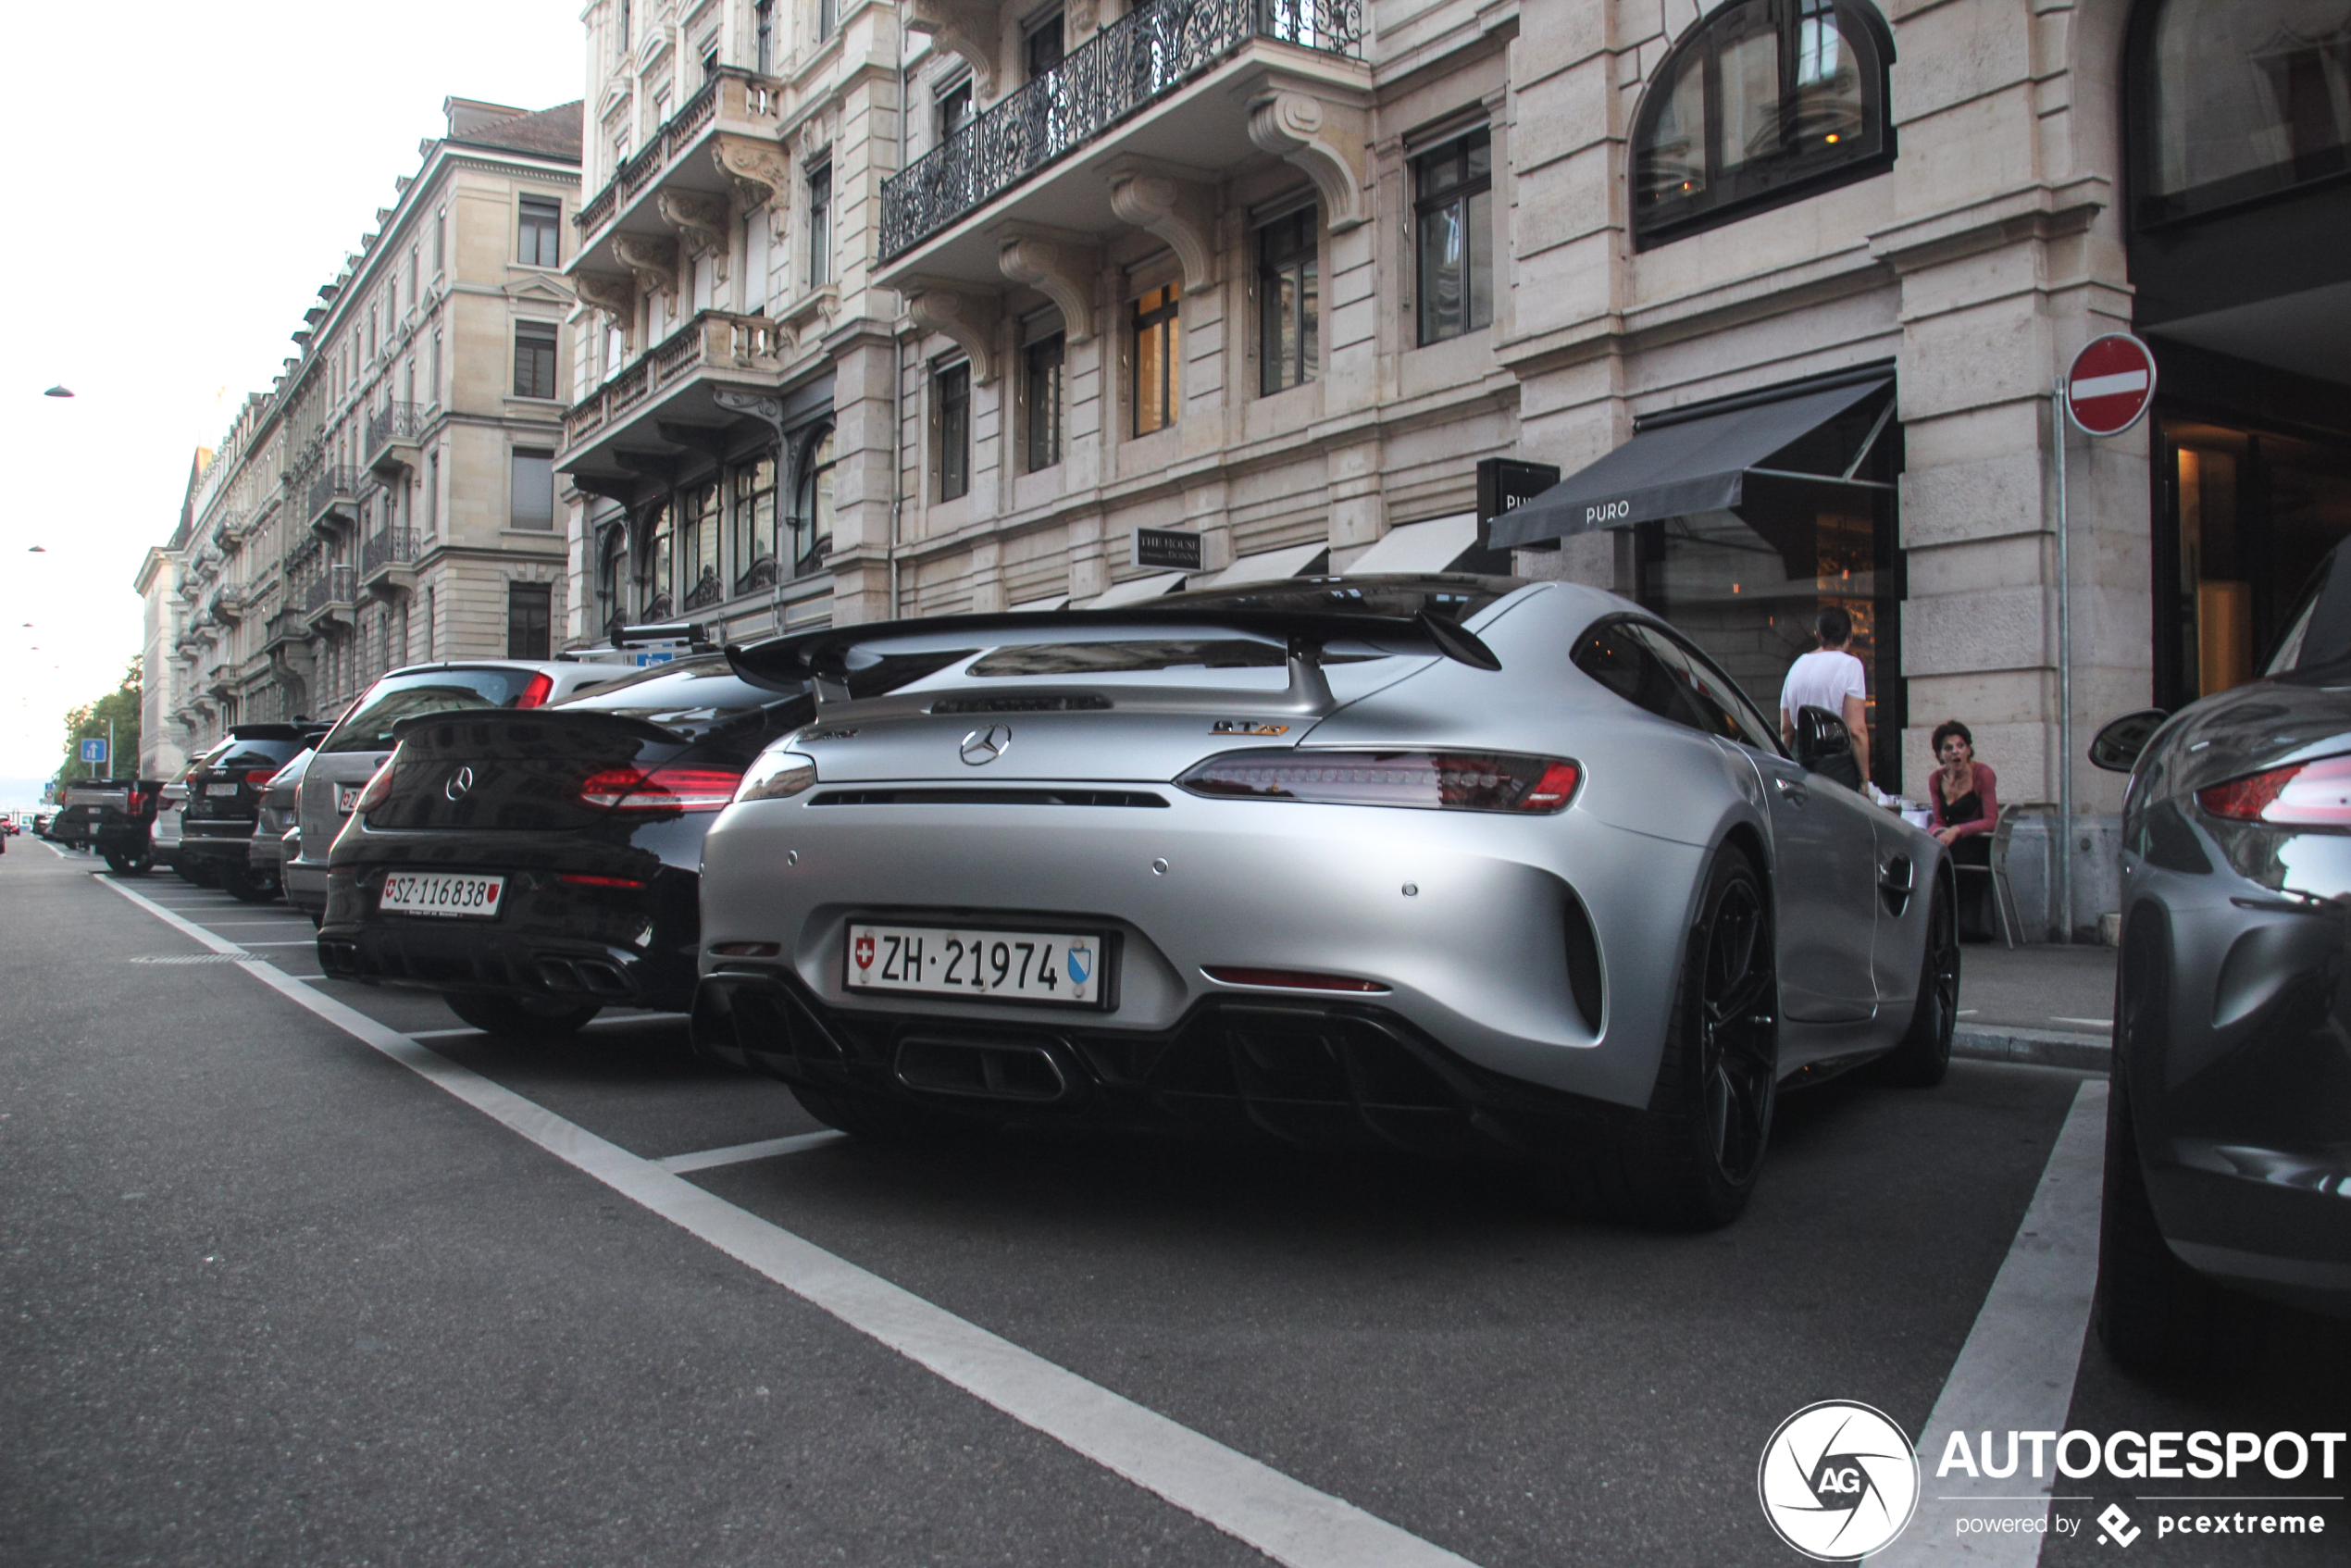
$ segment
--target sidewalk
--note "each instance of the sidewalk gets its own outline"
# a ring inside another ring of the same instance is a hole
[[[1960,1007],[1953,1049],[1955,1056],[2021,1062],[2103,1071],[2111,1064],[2110,1039],[2116,950],[2101,947],[2035,944],[2010,950],[1996,942],[1965,944],[1962,949]]]

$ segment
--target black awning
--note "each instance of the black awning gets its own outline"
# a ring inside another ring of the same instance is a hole
[[[1491,542],[1497,547],[1524,546],[1599,529],[1738,507],[1749,470],[1778,474],[1766,460],[1892,384],[1890,378],[1867,380],[1675,421],[1641,430],[1627,442],[1491,523]],[[1807,473],[1797,476],[1818,484],[1860,483],[1836,473]]]

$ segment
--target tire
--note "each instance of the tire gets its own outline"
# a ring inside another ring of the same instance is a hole
[[[1578,1209],[1660,1228],[1715,1229],[1738,1217],[1751,1196],[1768,1141],[1776,1099],[1777,955],[1769,897],[1750,859],[1729,845],[1716,853],[1686,948],[1650,1107],[1555,1175],[1555,1191]]]
[[[106,857],[112,873],[119,877],[130,877],[144,876],[154,865],[152,852],[133,856],[110,852]]]
[[[877,1096],[819,1089],[797,1084],[786,1085],[803,1110],[828,1127],[867,1140],[889,1143],[943,1143],[970,1138],[985,1130],[984,1124],[932,1112],[927,1108]]]
[[[461,992],[445,994],[444,1000],[454,1014],[466,1024],[491,1035],[517,1039],[554,1040],[570,1038],[603,1010],[600,1004],[578,1005],[498,993]]]
[[[1957,1017],[1961,960],[1953,895],[1949,884],[1939,877],[1934,884],[1917,1000],[1909,1027],[1897,1047],[1871,1065],[1870,1074],[1877,1082],[1902,1087],[1927,1088],[1941,1084],[1947,1073]]]
[[[203,888],[218,889],[221,885],[218,871],[201,862],[182,859],[174,867],[181,877],[192,884]]]
[[[223,866],[219,875],[219,887],[240,902],[257,904],[269,902],[278,898],[281,887],[275,874],[255,875],[247,867],[237,864]]]

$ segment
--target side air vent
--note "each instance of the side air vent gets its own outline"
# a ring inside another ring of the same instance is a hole
[[[1564,960],[1572,998],[1588,1031],[1598,1037],[1604,1020],[1604,986],[1601,962],[1592,924],[1581,902],[1572,894],[1566,896],[1562,912]]]
[[[1114,705],[1107,697],[1097,693],[1037,693],[942,698],[927,710],[933,716],[1088,711],[1109,710]]]
[[[994,789],[935,787],[825,790],[811,798],[810,806],[848,805],[1009,805],[1167,808],[1167,799],[1148,791],[1063,788]]]

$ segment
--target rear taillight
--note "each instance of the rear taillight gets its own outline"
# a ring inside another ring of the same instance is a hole
[[[127,815],[137,815],[143,812],[144,804],[144,795],[136,790],[127,792],[124,809]]]
[[[2195,798],[2206,812],[2227,820],[2283,826],[2351,827],[2351,754],[2275,768],[2200,790]]]
[[[382,803],[388,798],[392,786],[393,760],[388,758],[370,778],[360,792],[352,808],[354,814],[363,814]]]
[[[558,874],[557,878],[561,883],[577,886],[623,890],[641,890],[648,884],[639,879],[585,874]]]
[[[649,770],[623,767],[604,770],[591,776],[579,785],[579,798],[584,803],[600,808],[638,811],[691,811],[721,809],[730,802],[743,777],[732,771],[688,767],[658,767]]]
[[[247,771],[243,776],[243,782],[247,786],[265,787],[277,776],[280,769],[272,768]]]
[[[554,682],[550,675],[542,671],[533,676],[515,703],[516,708],[526,709],[536,708],[545,703],[554,689]]]
[[[1552,814],[1566,808],[1580,783],[1581,765],[1571,760],[1505,754],[1415,752],[1260,751],[1229,753],[1200,763],[1176,781],[1189,792],[1212,797],[1526,814]]]

